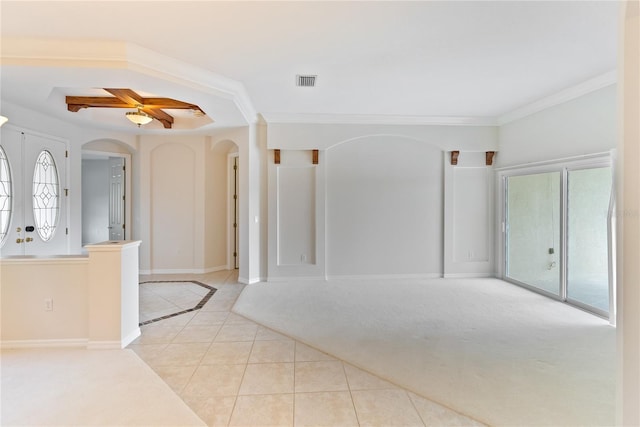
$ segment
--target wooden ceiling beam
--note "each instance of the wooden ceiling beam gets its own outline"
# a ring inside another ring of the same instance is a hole
[[[94,97],[72,96],[67,96],[65,100],[69,111],[77,112],[81,108],[97,107],[108,108],[135,108],[135,106],[124,102],[118,98],[108,97]]]
[[[163,124],[164,128],[171,129],[174,122],[174,118],[161,109],[186,109],[200,112],[205,115],[204,111],[197,105],[184,102],[168,98],[143,98],[131,89],[117,88],[103,88],[107,92],[114,96],[112,97],[101,97],[67,96],[66,100],[68,111],[76,112],[83,108],[95,107],[106,108],[127,108],[131,109],[138,108]]]
[[[128,89],[121,89],[105,88],[104,90],[113,95],[122,101],[134,106],[134,108],[140,105],[144,105],[144,99],[132,90]]]
[[[168,98],[144,98],[144,105],[156,108],[171,109],[185,109],[202,111],[199,106]]]
[[[164,128],[168,129],[172,128],[173,123],[175,119],[173,117],[162,110],[154,108],[143,107],[141,110],[154,118],[159,121],[163,124]]]

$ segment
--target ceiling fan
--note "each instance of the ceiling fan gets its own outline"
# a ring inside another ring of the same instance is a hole
[[[139,95],[131,89],[117,88],[104,88],[104,90],[114,96],[99,97],[95,96],[66,96],[67,111],[76,112],[83,108],[115,108],[136,109],[136,112],[130,112],[126,113],[126,117],[139,126],[148,123],[153,119],[159,120],[166,129],[172,128],[174,118],[162,109],[185,109],[190,110],[197,116],[205,116],[204,112],[199,106],[168,98],[162,98],[152,97],[146,98]]]

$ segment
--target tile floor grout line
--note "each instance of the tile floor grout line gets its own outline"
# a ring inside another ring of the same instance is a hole
[[[346,371],[345,361],[342,361],[342,365],[343,371],[345,375],[346,380],[350,398],[358,426],[360,426],[361,425],[353,396],[352,389],[350,382],[349,377]]]
[[[416,412],[419,418],[425,427],[427,426],[427,424],[423,418],[422,414],[421,414],[416,405],[414,401],[409,393],[409,391],[405,389],[404,392],[409,400],[412,406]]]
[[[238,388],[235,395],[234,403],[230,412],[228,421],[227,422],[227,426],[231,426],[231,421],[237,405],[240,394],[240,390],[242,386],[249,362],[250,357],[255,343],[255,336],[254,340],[251,344],[251,348],[249,351],[246,362],[244,364],[244,369],[241,377],[239,383]],[[225,324],[228,319],[229,315],[225,320]],[[234,305],[237,298],[237,296],[234,300]],[[231,314],[231,309],[227,311]]]
[[[296,378],[297,364],[296,359],[297,343],[294,339],[293,365],[293,408],[292,421],[292,425],[295,426],[296,403],[297,399],[296,384]]]

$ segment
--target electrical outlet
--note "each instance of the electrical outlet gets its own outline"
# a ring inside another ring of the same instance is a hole
[[[307,261],[307,257],[306,254],[301,254],[300,259],[302,263],[303,261],[303,263]]]
[[[53,302],[52,298],[46,298],[44,301],[44,310],[47,311],[53,311]]]

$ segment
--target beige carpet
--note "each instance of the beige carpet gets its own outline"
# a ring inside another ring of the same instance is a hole
[[[185,403],[131,350],[38,349],[23,350],[3,350],[0,354],[0,377],[1,381],[0,410],[0,424],[4,426],[72,426],[90,426],[94,425],[117,426],[198,426],[205,425]]]
[[[421,395],[488,424],[499,426],[602,426],[615,424],[615,330],[607,321],[496,279],[432,280],[345,280],[260,283],[246,286],[233,311],[354,364]]]

